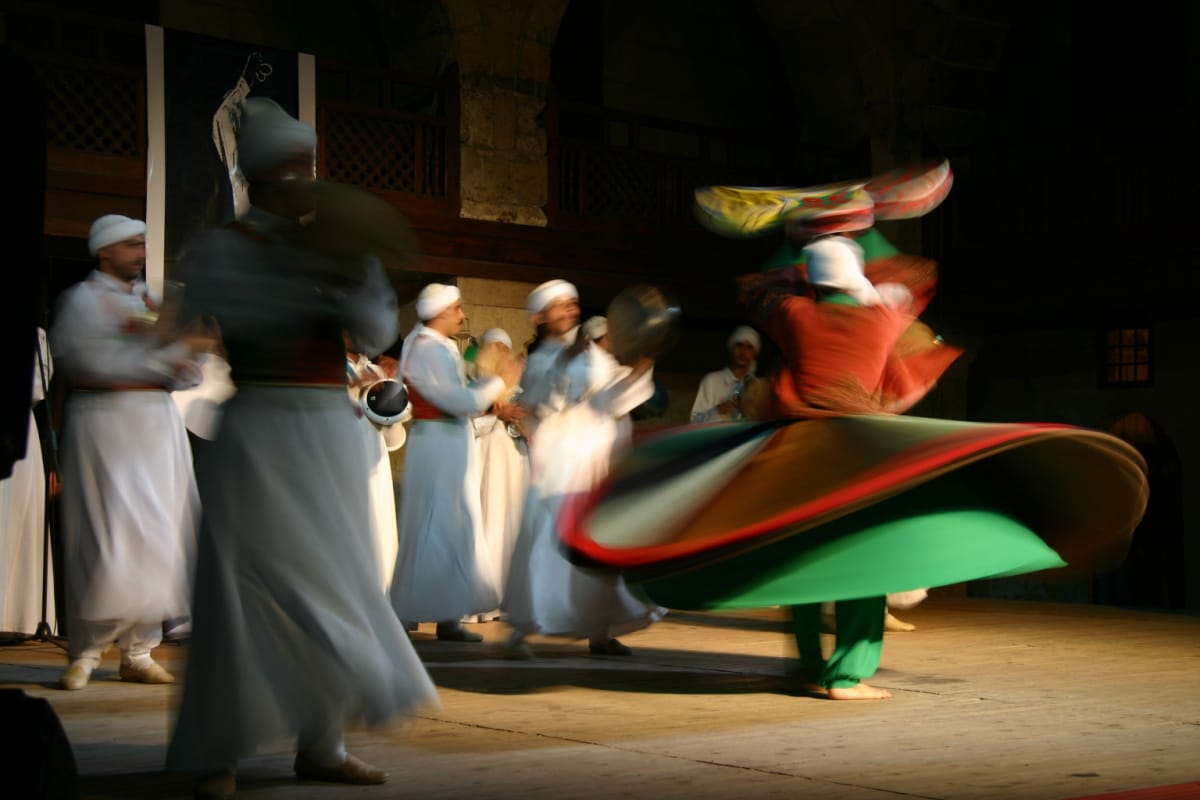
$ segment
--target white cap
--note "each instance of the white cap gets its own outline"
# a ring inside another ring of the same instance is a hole
[[[424,322],[434,318],[461,298],[461,293],[457,286],[432,283],[423,288],[418,297],[416,305],[417,317]]]
[[[512,342],[511,338],[507,332],[500,328],[490,328],[483,333],[480,339],[480,345],[486,345],[493,342],[502,342],[510,351],[512,348]]]
[[[240,171],[251,181],[292,158],[314,154],[317,142],[317,134],[313,127],[294,118],[272,99],[259,97],[250,97],[245,101],[237,135],[237,161]]]
[[[855,242],[848,238],[840,236],[828,236],[816,240],[805,246],[808,282],[814,286],[841,290],[863,305],[877,305],[880,301],[878,294],[864,274],[864,258],[862,248]]]
[[[554,279],[541,284],[530,293],[527,299],[527,310],[530,315],[536,314],[542,311],[554,301],[563,298],[578,300],[578,292],[575,286],[566,280]]]
[[[89,231],[88,244],[90,255],[95,256],[100,249],[136,236],[145,234],[147,229],[143,221],[119,215],[104,215],[94,221]]]
[[[727,341],[727,346],[731,351],[736,343],[743,342],[749,343],[754,349],[756,353],[761,352],[761,341],[758,332],[752,327],[743,325],[737,328],[732,332]]]

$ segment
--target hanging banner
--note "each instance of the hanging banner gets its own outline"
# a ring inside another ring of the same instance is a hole
[[[310,55],[146,25],[148,150],[147,189],[147,280],[153,290],[161,291],[163,278],[189,242],[204,230],[225,224],[246,211],[246,187],[236,168],[236,137],[243,102],[250,96],[270,97],[286,110],[311,124],[315,121],[314,64]]]

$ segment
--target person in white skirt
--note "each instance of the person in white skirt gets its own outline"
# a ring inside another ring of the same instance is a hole
[[[362,451],[369,465],[370,523],[371,536],[382,587],[385,592],[390,588],[398,547],[398,532],[394,482],[389,454],[404,446],[407,434],[403,423],[398,421],[388,425],[377,424],[365,415],[361,406],[361,395],[372,385],[389,377],[383,367],[373,362],[365,355],[348,350],[346,354],[348,390],[355,414],[361,421]]]
[[[615,637],[647,626],[662,617],[666,610],[635,598],[618,574],[584,570],[570,563],[564,555],[557,533],[557,515],[569,494],[591,490],[608,472],[613,454],[628,445],[632,427],[628,420],[629,411],[653,396],[652,361],[646,358],[631,366],[621,366],[608,351],[590,342],[586,334],[580,334],[578,292],[570,282],[555,280],[540,285],[528,296],[527,307],[535,324],[543,326],[547,336],[529,358],[519,398],[535,422],[531,450],[531,483],[524,507],[521,528],[504,593],[503,612],[513,631],[508,643],[514,657],[531,655],[523,639],[533,633],[588,639],[590,652],[599,655],[629,655],[632,651]]]
[[[524,500],[528,487],[528,446],[523,427],[524,410],[506,394],[502,402],[494,403],[488,412],[473,419],[480,455],[481,473],[482,540],[477,546],[480,568],[487,570],[489,582],[494,586],[497,598],[501,596],[508,573],[519,530]],[[504,329],[492,328],[482,333],[475,363],[478,377],[482,379],[495,375],[505,362],[516,357],[512,350],[512,339]],[[498,608],[475,617],[480,622],[497,620],[501,613]]]
[[[45,510],[47,481],[39,433],[32,409],[43,401],[53,372],[53,363],[48,349],[46,331],[37,328],[37,350],[33,354],[33,379],[25,456],[14,463],[12,475],[0,482],[0,631],[30,635],[36,633],[42,619],[43,565],[45,570],[46,621],[54,631],[56,617],[52,566],[45,526]],[[57,473],[50,476],[52,492],[57,480]]]
[[[479,642],[483,636],[462,627],[462,618],[491,611],[499,605],[499,592],[489,577],[494,569],[488,552],[482,549],[481,471],[472,418],[486,411],[519,380],[523,363],[513,360],[498,374],[469,387],[464,362],[452,337],[461,330],[465,319],[458,287],[434,283],[423,288],[415,305],[420,321],[404,340],[399,367],[414,410],[408,436],[399,513],[400,544],[390,595],[397,616],[407,622],[437,622],[436,636],[443,641]]]
[[[145,222],[111,214],[94,221],[87,244],[98,265],[85,280],[67,290],[59,301],[49,339],[58,367],[70,383],[61,451],[61,522],[70,664],[59,680],[62,689],[83,689],[104,652],[115,640],[120,650],[120,678],[142,683],[170,683],[174,677],[152,659],[151,652],[161,641],[163,622],[187,617],[188,566],[198,510],[192,458],[185,428],[169,391],[200,381],[194,353],[208,348],[212,340],[203,334],[183,333],[169,312],[156,318],[160,301],[150,295],[141,275],[145,265]]]

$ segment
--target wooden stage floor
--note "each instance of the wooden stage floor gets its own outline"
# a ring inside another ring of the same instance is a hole
[[[882,668],[872,683],[894,692],[891,701],[833,701],[792,694],[787,676],[794,647],[779,609],[723,615],[676,612],[654,627],[622,639],[636,650],[632,657],[589,657],[583,643],[533,638],[534,661],[506,661],[499,643],[508,631],[500,622],[474,626],[489,639],[483,645],[438,643],[425,625],[413,640],[439,687],[442,707],[424,710],[405,727],[348,734],[349,750],[390,771],[390,783],[380,787],[341,787],[294,781],[288,742],[243,762],[239,775],[239,798],[397,798],[424,799],[611,798],[615,800],[718,798],[1057,800],[1200,781],[1200,617],[1082,605],[935,597],[901,617],[918,625],[916,632],[886,634]],[[54,689],[66,657],[51,644],[28,643],[0,648],[0,683],[50,700],[73,746],[84,798],[189,798],[190,778],[161,772],[176,688],[124,684],[117,679],[114,652],[82,692]],[[185,645],[159,648],[159,660],[181,675]]]

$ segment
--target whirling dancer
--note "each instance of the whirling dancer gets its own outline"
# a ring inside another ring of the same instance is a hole
[[[687,428],[645,440],[589,495],[571,499],[560,516],[560,530],[576,562],[618,570],[647,597],[673,608],[793,607],[802,681],[834,699],[877,699],[890,693],[863,683],[878,667],[886,594],[1066,566],[1092,567],[1121,558],[1148,496],[1143,461],[1131,447],[1108,434],[1062,425],[983,424],[897,416],[918,401],[957,354],[916,319],[936,284],[932,262],[903,255],[885,260],[876,272],[903,287],[868,281],[857,242],[843,234],[863,230],[873,217],[903,209],[929,210],[922,198],[945,196],[949,169],[939,165],[898,183],[889,175],[864,184],[811,190],[760,190],[767,200],[744,203],[711,227],[727,232],[789,227],[812,241],[803,248],[804,262],[739,282],[753,321],[780,346],[784,364],[771,375],[770,421]],[[837,645],[827,661],[819,650],[820,602],[837,600]],[[712,197],[746,198],[733,189],[698,193],[703,218],[709,218]],[[880,187],[878,199],[862,187]]]
[[[567,281],[555,280],[540,285],[528,296],[527,307],[535,324],[545,326],[546,338],[529,358],[520,398],[536,424],[531,450],[531,487],[526,498],[520,533],[505,590],[503,611],[514,632],[508,643],[518,655],[530,655],[522,639],[532,633],[588,639],[590,653],[601,655],[629,655],[632,651],[615,637],[644,627],[661,618],[665,610],[634,597],[617,573],[582,570],[569,562],[563,554],[557,531],[558,510],[566,497],[592,489],[607,474],[614,451],[628,446],[628,434],[621,436],[621,420],[653,394],[652,361],[647,358],[625,367],[604,349],[593,345],[578,328],[579,310],[577,289]]]
[[[294,770],[299,779],[355,784],[383,784],[387,773],[346,753],[342,728],[350,723],[382,724],[419,705],[436,702],[436,690],[381,589],[369,533],[368,463],[355,445],[361,441],[361,422],[347,405],[344,332],[350,335],[355,351],[378,352],[396,340],[399,320],[395,297],[378,258],[353,248],[404,225],[391,208],[380,209],[371,195],[343,189],[328,214],[321,200],[329,188],[314,182],[316,132],[268,99],[248,99],[237,141],[242,169],[250,181],[251,207],[242,222],[206,233],[185,255],[187,311],[216,319],[238,392],[223,405],[219,428],[197,471],[203,507],[195,577],[194,622],[184,691],[167,755],[167,768],[200,773],[196,798],[232,798],[236,792],[235,770],[239,760],[286,736],[297,737]],[[306,228],[299,221],[315,208],[315,221]],[[360,222],[377,212],[376,223]]]

